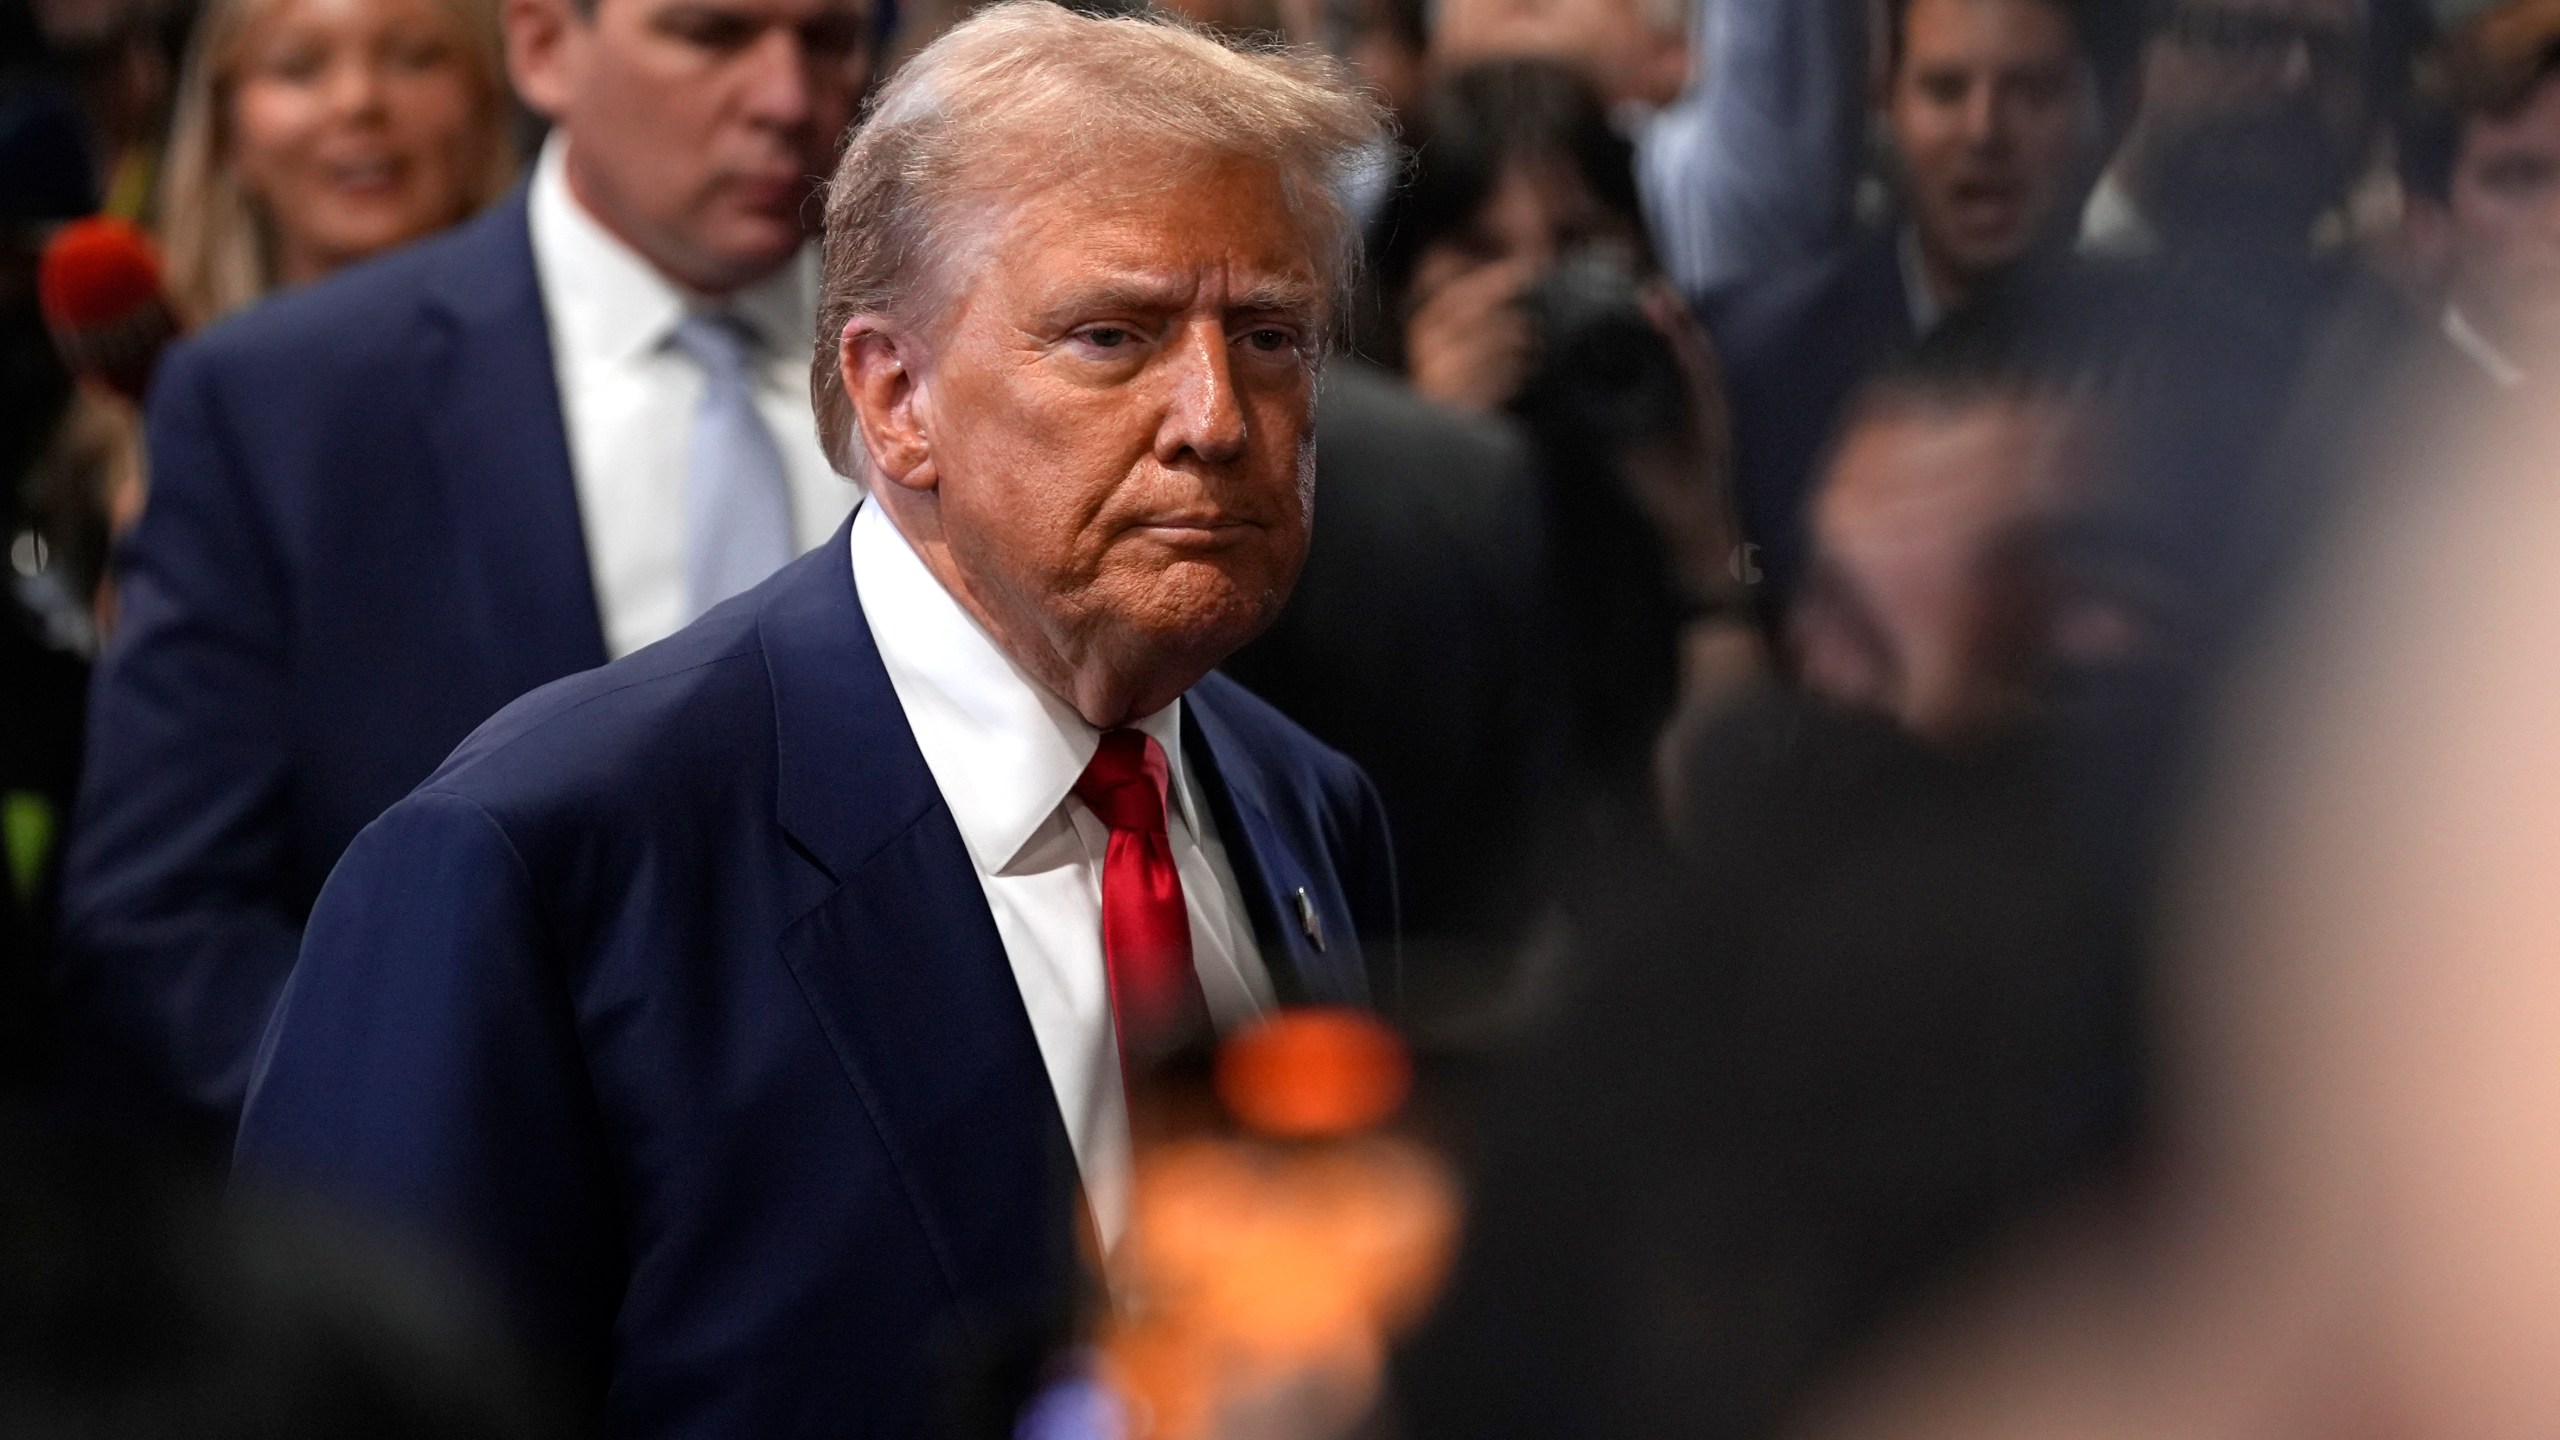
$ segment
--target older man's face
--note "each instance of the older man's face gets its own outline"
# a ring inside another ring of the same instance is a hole
[[[1273,169],[1253,162],[1207,161],[1148,183],[1109,175],[1066,177],[996,213],[991,241],[946,318],[929,335],[917,393],[941,541],[967,601],[1028,667],[1056,685],[1063,669],[1159,677],[1175,694],[1270,622],[1293,584],[1306,549],[1311,498],[1311,418],[1325,293],[1319,268]],[[1170,699],[1139,683],[1148,702]]]

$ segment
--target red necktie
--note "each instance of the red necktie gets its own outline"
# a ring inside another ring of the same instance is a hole
[[[1124,1078],[1132,1081],[1206,1025],[1206,1008],[1195,973],[1187,908],[1167,829],[1166,806],[1170,768],[1157,742],[1133,729],[1105,731],[1098,750],[1072,792],[1110,829],[1102,885],[1103,947]]]

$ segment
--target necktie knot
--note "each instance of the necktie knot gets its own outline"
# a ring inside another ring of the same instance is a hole
[[[743,322],[723,311],[688,314],[671,333],[670,342],[697,364],[714,384],[745,384],[750,368],[753,337]]]
[[[1074,792],[1111,830],[1156,834],[1167,832],[1166,801],[1170,770],[1162,748],[1150,737],[1133,729],[1115,729],[1104,733],[1093,759],[1075,785]]]

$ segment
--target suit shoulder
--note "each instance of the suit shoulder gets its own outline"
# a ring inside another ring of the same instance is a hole
[[[410,341],[407,323],[429,292],[460,264],[483,269],[488,258],[502,252],[506,225],[523,225],[521,207],[503,204],[455,227],[276,294],[221,319],[175,346],[171,358],[182,367],[247,376],[263,391],[298,380],[323,380],[401,357]]]
[[[707,790],[732,794],[740,778],[759,771],[755,756],[771,752],[771,689],[751,607],[732,603],[672,637],[608,664],[543,685],[509,704],[475,730],[417,790],[451,794],[475,801],[511,829],[571,821],[628,822],[658,805],[699,800]]]

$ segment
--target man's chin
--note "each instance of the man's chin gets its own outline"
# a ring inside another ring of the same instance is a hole
[[[1164,656],[1169,664],[1211,669],[1267,629],[1284,606],[1294,575],[1283,580],[1257,567],[1228,567],[1190,561],[1167,566],[1146,586],[1144,595],[1121,610],[1124,626],[1140,644]]]
[[[801,249],[809,237],[795,217],[750,210],[724,215],[714,228],[710,259],[738,285],[751,284],[787,264]]]

